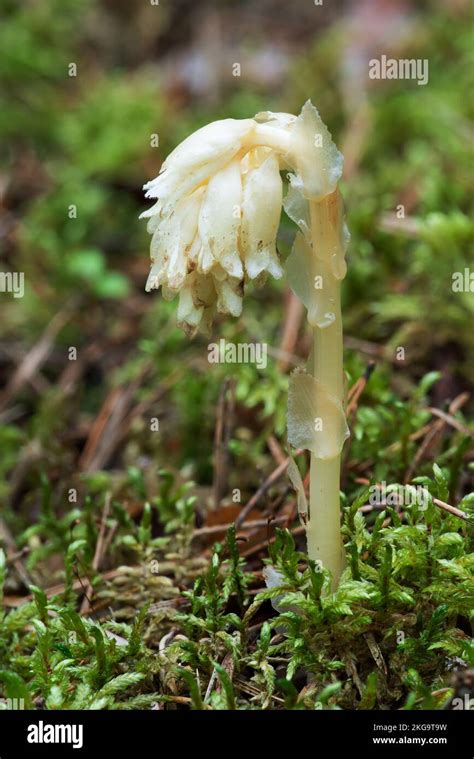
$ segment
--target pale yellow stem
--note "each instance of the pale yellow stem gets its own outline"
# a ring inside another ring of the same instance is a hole
[[[340,454],[329,459],[321,459],[312,453],[310,469],[310,514],[307,527],[308,556],[331,572],[333,590],[337,587],[344,565],[344,555],[341,535],[340,516]],[[340,297],[340,279],[330,274],[330,281],[323,285],[330,288],[331,296],[331,309],[335,317],[334,321],[327,327],[313,327],[313,374],[316,380],[344,405],[343,356],[343,342]],[[338,192],[336,197],[331,196],[311,203],[311,212],[313,253],[324,259],[329,263],[340,243],[339,228],[342,216]],[[331,431],[323,429],[322,434],[331,435]]]

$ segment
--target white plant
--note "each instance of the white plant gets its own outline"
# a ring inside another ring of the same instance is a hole
[[[349,431],[345,420],[340,284],[346,273],[345,255],[348,239],[338,187],[343,161],[315,107],[308,100],[298,117],[284,113],[262,112],[253,119],[227,119],[211,123],[188,137],[166,159],[157,178],[145,185],[146,195],[157,202],[141,216],[149,218],[152,264],[146,290],[161,287],[165,299],[179,294],[177,321],[190,335],[199,330],[209,333],[215,311],[240,316],[245,285],[250,279],[261,284],[269,273],[278,279],[283,274],[275,244],[282,207],[299,228],[286,268],[289,284],[305,305],[314,340],[307,372],[295,372],[290,379],[288,414],[288,438],[291,445],[311,450],[310,501],[308,509],[297,467],[291,460],[289,471],[307,527],[308,555],[330,571],[336,586],[343,568],[343,554],[340,530],[340,454]],[[289,170],[289,189],[284,200],[281,170]]]

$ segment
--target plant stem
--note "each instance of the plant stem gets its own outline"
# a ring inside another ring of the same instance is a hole
[[[331,572],[333,590],[337,587],[344,565],[344,555],[340,524],[340,453],[332,458],[322,459],[311,453],[310,476],[310,506],[307,530],[308,555]],[[324,287],[329,287],[331,310],[336,319],[327,327],[313,326],[313,377],[323,386],[344,406],[343,355],[343,344],[340,287],[341,278],[336,278],[332,271],[325,276],[331,281],[325,281]],[[334,196],[311,202],[311,228],[313,252],[329,264],[334,255],[335,245],[342,245],[339,226],[342,218],[340,199],[337,190]],[[323,429],[323,435],[337,435],[337,431]]]

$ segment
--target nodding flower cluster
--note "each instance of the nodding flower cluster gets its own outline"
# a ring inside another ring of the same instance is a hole
[[[280,171],[289,169],[291,189],[287,213],[299,224],[304,223],[306,201],[324,197],[333,192],[342,172],[342,159],[315,107],[308,100],[298,117],[284,113],[263,112],[250,119],[226,119],[209,124],[188,137],[168,156],[156,178],[145,185],[146,195],[157,202],[141,216],[148,218],[148,231],[152,234],[151,247],[152,264],[146,289],[162,288],[163,297],[170,299],[179,294],[177,321],[190,335],[199,330],[209,333],[215,311],[240,316],[245,283],[251,279],[261,285],[268,274],[280,279],[282,272],[276,248],[276,240],[283,201],[283,186]]]

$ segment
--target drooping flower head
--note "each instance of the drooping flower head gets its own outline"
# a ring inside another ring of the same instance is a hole
[[[342,159],[315,107],[308,100],[298,117],[283,113],[263,112],[251,119],[215,121],[190,135],[168,156],[156,178],[145,185],[146,195],[157,202],[141,215],[148,218],[148,231],[152,234],[151,247],[152,264],[146,287],[147,291],[161,286],[164,298],[172,298],[179,293],[177,322],[188,332],[209,331],[215,311],[240,316],[245,283],[251,279],[260,284],[269,273],[278,279],[283,275],[275,245],[283,199],[283,187],[280,170],[290,169],[290,191],[285,202],[286,213],[300,226],[303,233],[308,213],[307,202],[333,193],[342,172]]]

